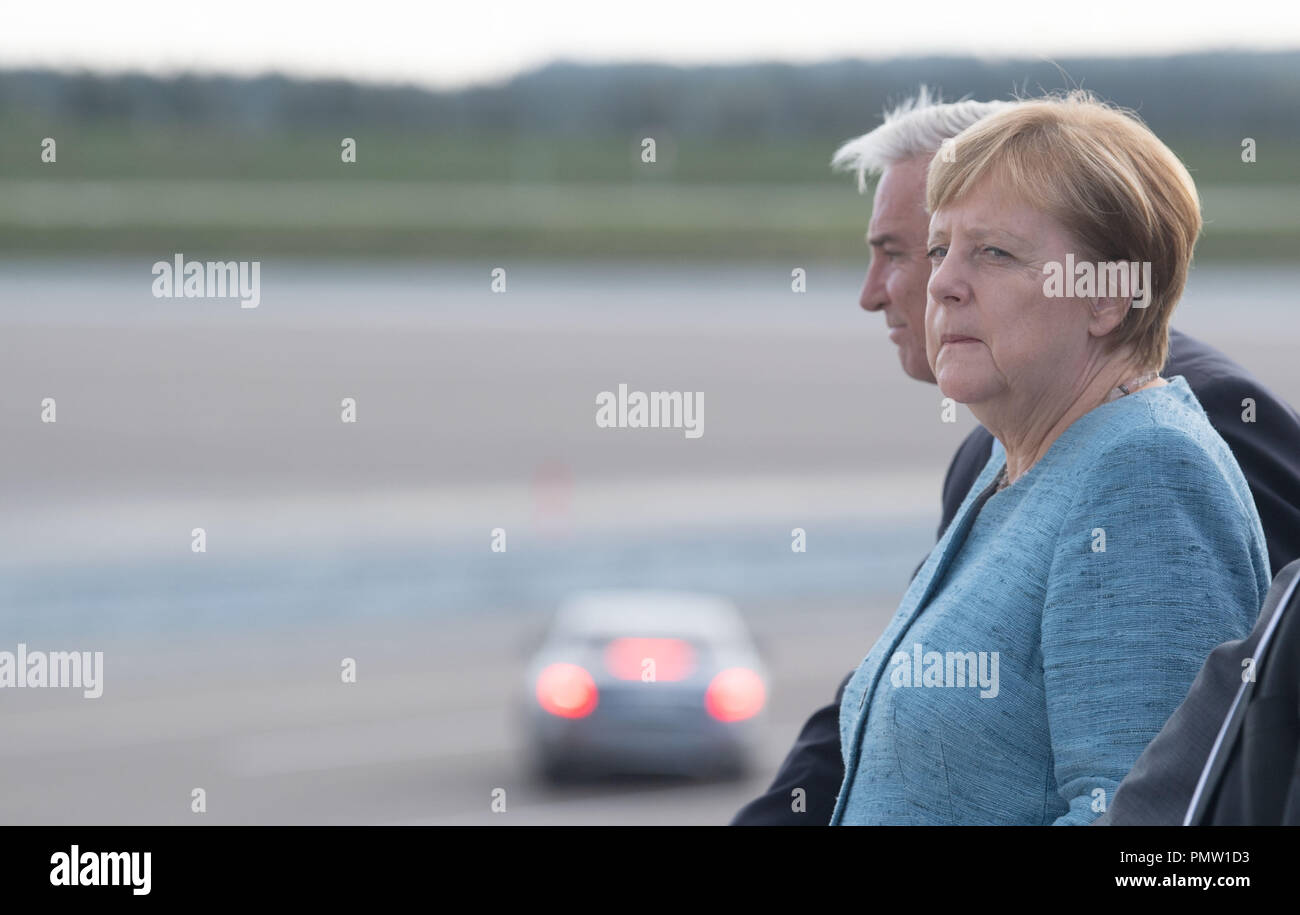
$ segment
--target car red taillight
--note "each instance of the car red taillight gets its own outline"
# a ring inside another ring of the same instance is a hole
[[[728,668],[717,674],[710,683],[705,696],[706,709],[714,719],[726,722],[740,721],[753,717],[761,710],[765,702],[766,692],[762,679],[753,671],[746,668]]]
[[[554,663],[542,670],[537,679],[536,696],[541,707],[549,713],[566,718],[581,718],[590,714],[597,706],[598,692],[595,682],[588,671],[577,665],[566,663]]]
[[[696,668],[695,650],[690,643],[680,639],[668,638],[618,638],[609,642],[604,653],[606,667],[612,675],[624,680],[642,680],[647,671],[653,670],[652,681],[674,682],[686,679]],[[646,661],[653,661],[653,667],[647,666]]]

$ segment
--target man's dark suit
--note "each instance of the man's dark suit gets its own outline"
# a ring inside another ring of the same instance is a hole
[[[1253,493],[1267,541],[1271,568],[1275,573],[1300,555],[1300,415],[1241,367],[1218,350],[1171,329],[1169,357],[1162,372],[1165,377],[1184,376],[1219,434],[1232,450]],[[1215,734],[1240,681],[1240,661],[1259,634],[1254,631],[1248,639],[1215,648],[1182,704],[1123,781],[1102,820],[1108,823],[1180,823]],[[768,790],[739,811],[731,825],[827,825],[844,775],[838,727],[839,705],[851,672],[842,680],[833,703],[816,711],[805,724]],[[993,438],[987,430],[977,426],[958,448],[943,484],[943,513],[937,536],[941,536],[971,486],[989,460]],[[806,813],[792,811],[792,791],[797,787],[805,790]],[[1246,398],[1254,400],[1254,423],[1243,420]]]
[[[1235,694],[1200,778],[1205,780],[1183,820],[1190,825],[1300,825],[1300,675],[1300,560],[1296,560],[1276,574],[1252,636],[1250,676],[1243,673],[1240,684],[1230,684]],[[1175,729],[1173,717],[1160,734]],[[1157,747],[1161,740],[1159,735],[1149,747]]]

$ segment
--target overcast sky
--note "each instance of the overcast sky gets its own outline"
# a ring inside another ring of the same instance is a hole
[[[477,0],[466,4],[388,0],[225,0],[215,3],[198,0],[64,0],[60,2],[9,2],[0,21],[0,65],[252,73],[274,69],[301,75],[341,76],[371,81],[401,80],[446,87],[501,79],[559,57],[588,61],[650,60],[677,63],[719,63],[761,59],[803,62],[844,56],[883,57],[932,52],[989,56],[1047,56],[1152,53],[1213,48],[1300,49],[1300,7],[1292,3],[1159,3],[1105,0],[1027,2],[1023,0],[889,2],[885,0],[796,0],[790,3],[671,0],[614,3],[609,0]]]

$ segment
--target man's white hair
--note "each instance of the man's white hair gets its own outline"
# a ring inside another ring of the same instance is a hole
[[[933,94],[923,83],[915,97],[907,99],[884,113],[883,123],[871,131],[843,144],[832,156],[831,167],[836,171],[857,171],[859,193],[866,190],[868,176],[877,177],[889,166],[923,155],[934,155],[944,142],[985,117],[1015,103],[1006,101],[987,101],[964,100],[944,104],[938,92]]]

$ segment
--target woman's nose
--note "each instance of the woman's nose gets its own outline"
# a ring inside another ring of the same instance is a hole
[[[960,268],[954,259],[946,257],[932,271],[927,287],[927,295],[935,301],[947,304],[958,304],[966,299],[968,286]]]

